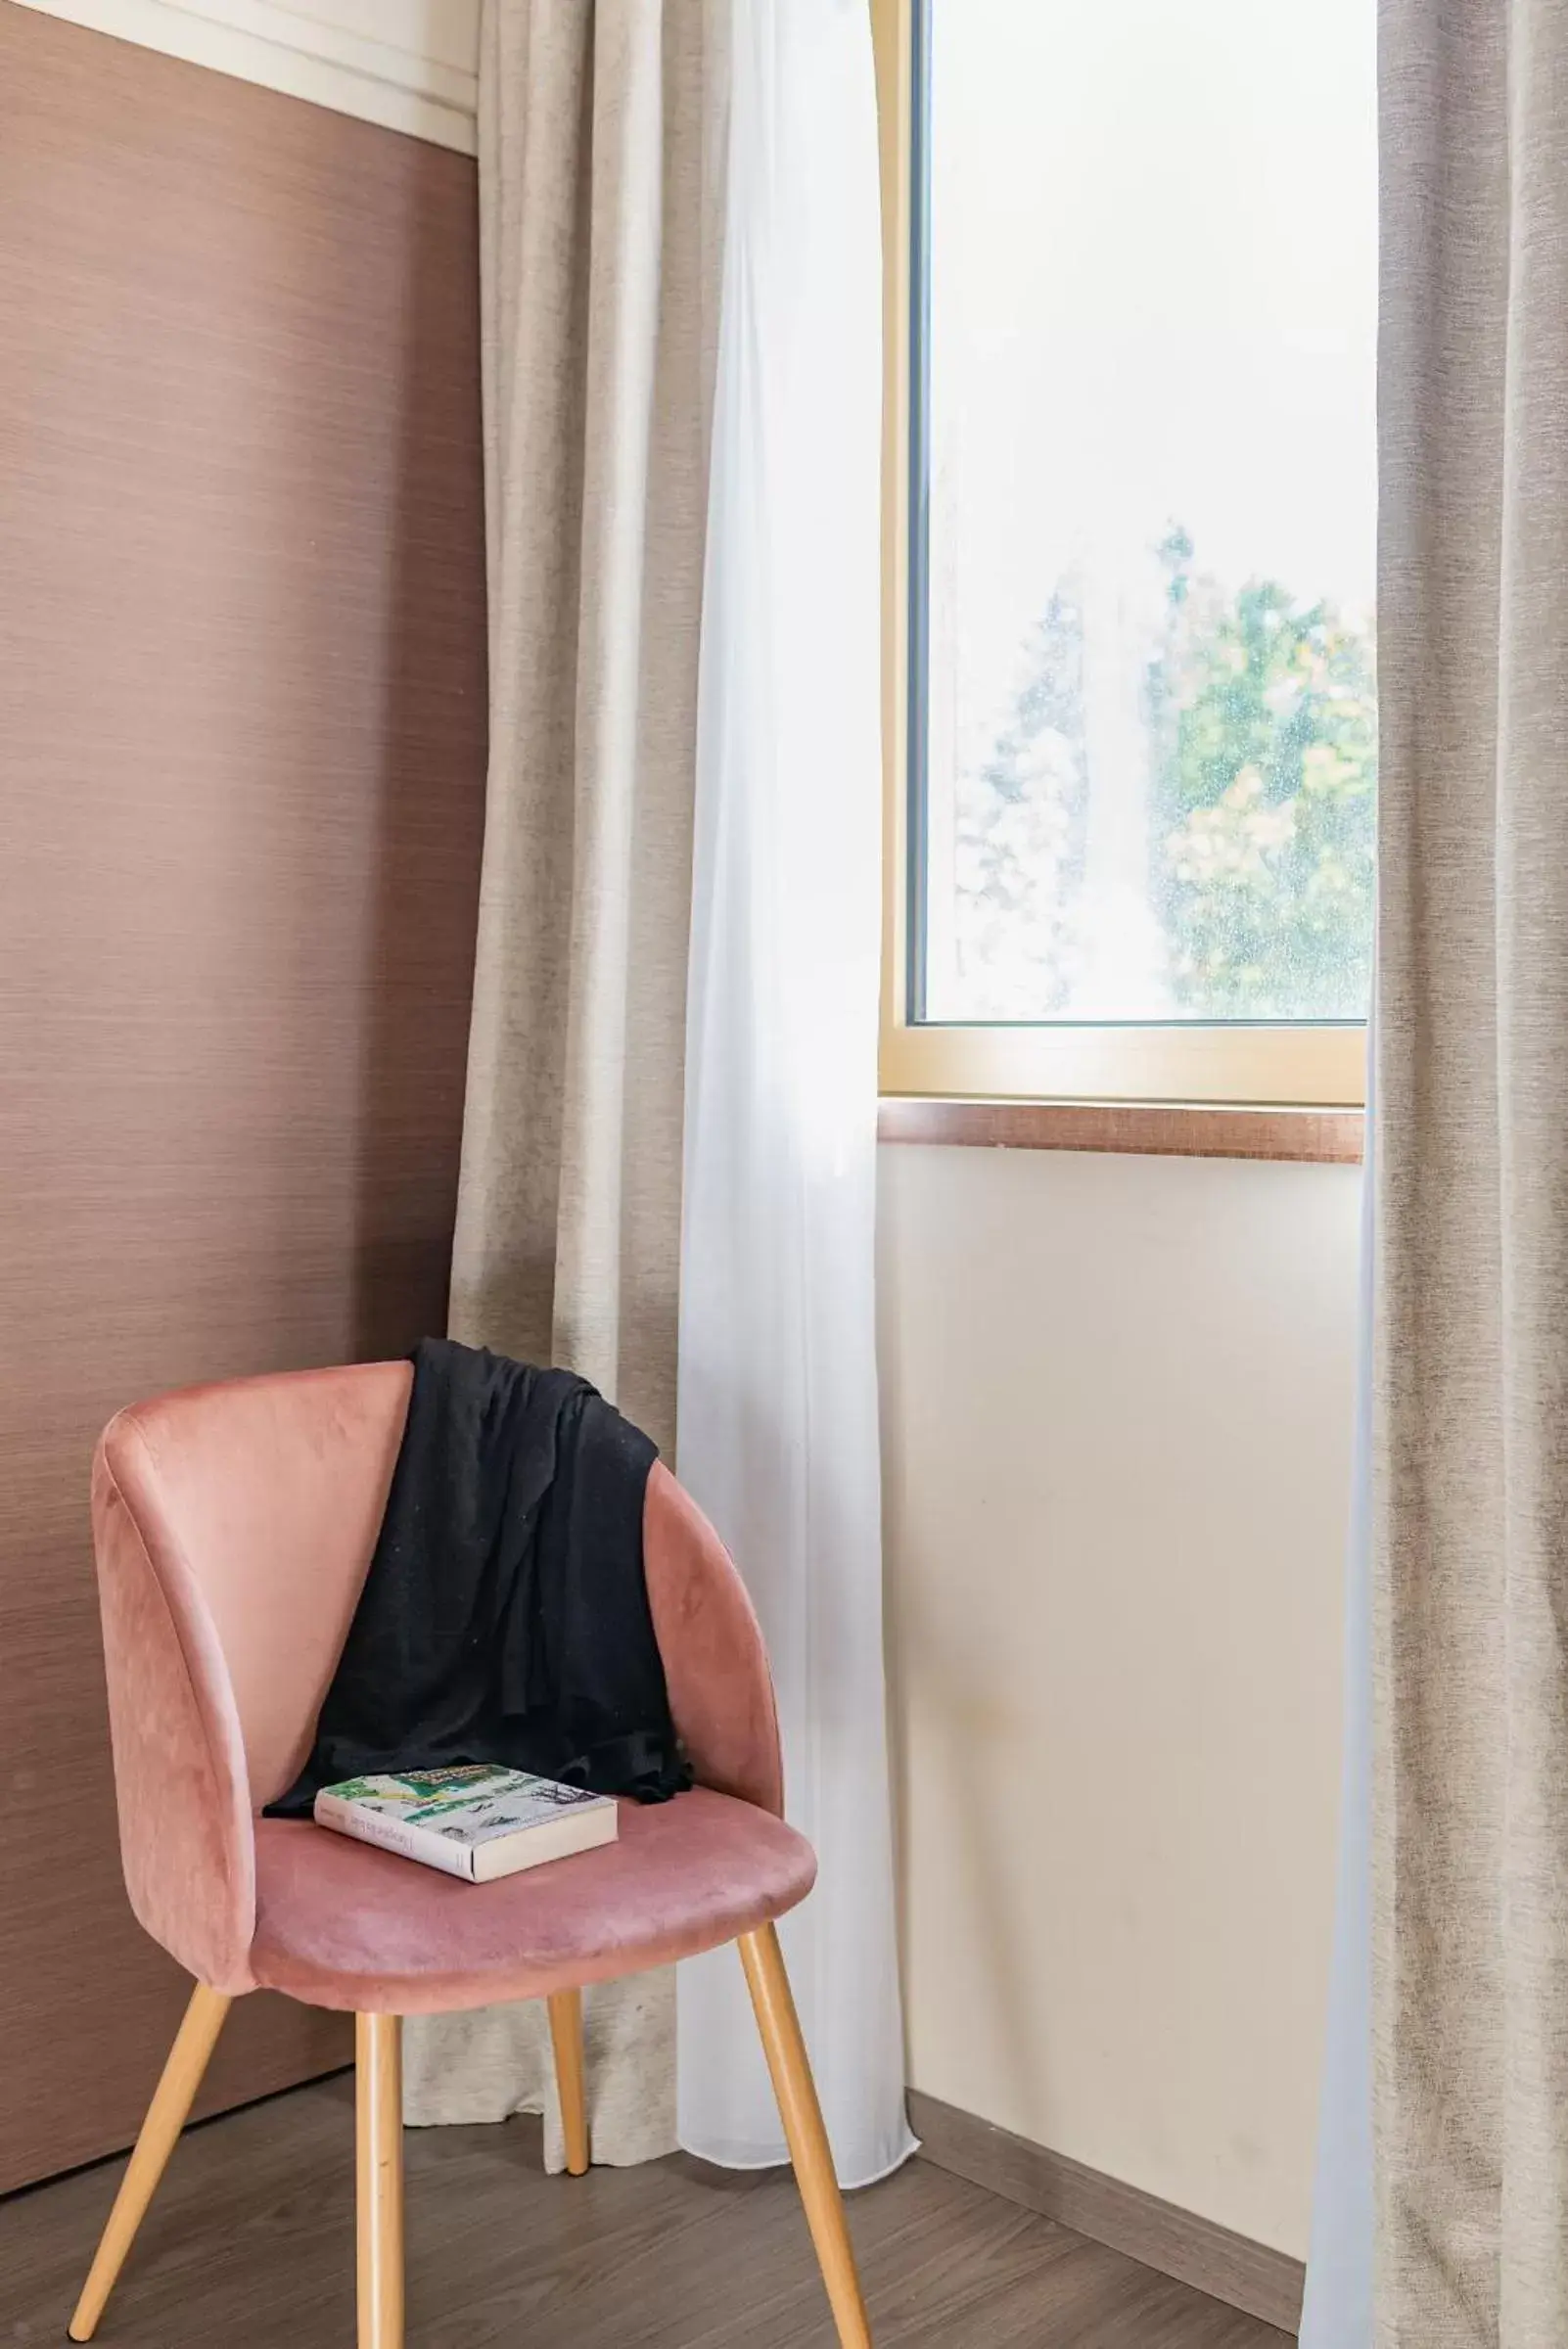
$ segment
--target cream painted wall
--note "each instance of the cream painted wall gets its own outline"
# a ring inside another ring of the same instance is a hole
[[[919,2089],[1299,2257],[1305,2254],[1337,1819],[1342,1551],[1350,1490],[1360,1174],[1352,1169],[897,1146],[881,1151],[883,1359],[892,1686],[911,2084]]]

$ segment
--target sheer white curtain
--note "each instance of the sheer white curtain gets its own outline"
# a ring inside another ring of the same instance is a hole
[[[1360,1351],[1353,1497],[1346,1577],[1344,1721],[1339,1871],[1309,2264],[1299,2349],[1373,2349],[1373,2190],[1371,2082],[1371,1829],[1372,1714],[1370,1525],[1374,1150],[1373,1052],[1368,1055],[1367,1147],[1362,1193]]]
[[[913,2149],[904,2115],[886,1764],[873,1251],[880,876],[879,607],[880,226],[873,65],[866,0],[735,0],[724,255],[704,599],[687,1051],[678,1390],[678,1471],[736,1554],[761,1614],[779,1686],[790,1814],[820,1854],[819,1888],[784,1929],[785,1947],[841,2177],[855,2186],[886,2172]],[[733,1951],[681,1968],[677,2045],[679,2134],[689,2150],[733,2167],[783,2162],[786,2150]]]

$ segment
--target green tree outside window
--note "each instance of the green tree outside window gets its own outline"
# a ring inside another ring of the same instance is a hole
[[[1365,1017],[1370,990],[1377,753],[1375,660],[1371,636],[1322,600],[1305,605],[1276,579],[1252,580],[1233,592],[1196,569],[1191,536],[1177,527],[1155,549],[1162,576],[1159,634],[1144,679],[1149,751],[1148,901],[1166,937],[1168,1017],[1279,1020]],[[1061,580],[1027,644],[1022,680],[989,756],[960,784],[956,805],[956,947],[967,999],[979,1017],[1069,1017],[1084,952],[1075,905],[1083,876],[1088,777],[1084,747],[1082,584],[1072,575]]]

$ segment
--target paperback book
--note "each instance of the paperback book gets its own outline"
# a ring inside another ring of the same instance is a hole
[[[614,1799],[501,1766],[476,1765],[356,1777],[320,1790],[313,1801],[316,1823],[472,1881],[484,1882],[606,1845],[617,1839],[620,1813]]]

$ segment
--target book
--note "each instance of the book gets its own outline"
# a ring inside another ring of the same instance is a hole
[[[360,1776],[318,1791],[313,1802],[315,1822],[471,1881],[484,1882],[609,1844],[618,1838],[619,1813],[615,1799],[499,1766],[478,1765]]]

